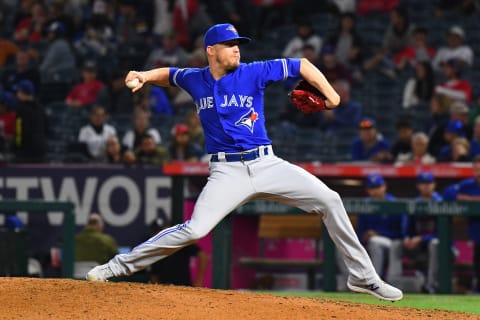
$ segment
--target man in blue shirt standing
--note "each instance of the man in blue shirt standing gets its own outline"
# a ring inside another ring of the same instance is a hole
[[[130,71],[125,79],[126,84],[131,87],[133,92],[139,91],[146,82],[161,86],[176,86],[188,92],[192,97],[204,130],[206,150],[210,157],[210,175],[196,203],[191,219],[183,223],[164,230],[133,249],[130,253],[117,255],[106,264],[96,267],[86,274],[89,281],[104,281],[112,277],[126,275],[136,272],[205,236],[229,213],[246,202],[256,199],[269,199],[297,207],[308,212],[321,214],[331,237],[342,254],[350,274],[346,285],[353,291],[367,293],[384,300],[395,301],[402,299],[403,295],[401,291],[383,282],[375,271],[367,253],[358,240],[339,195],[310,173],[275,156],[266,130],[263,98],[265,89],[270,83],[297,77],[302,77],[324,94],[326,107],[335,108],[340,102],[339,96],[320,71],[305,58],[299,59],[288,58],[241,64],[239,44],[249,42],[249,38],[239,36],[234,26],[230,24],[217,24],[206,31],[204,38],[204,47],[209,65],[204,68],[187,68],[165,67],[142,72]]]

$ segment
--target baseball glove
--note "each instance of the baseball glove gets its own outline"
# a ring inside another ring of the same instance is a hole
[[[320,111],[324,111],[329,109],[325,103],[326,97],[316,88],[303,79],[297,85],[288,95],[291,102],[300,110],[305,113],[312,113]]]

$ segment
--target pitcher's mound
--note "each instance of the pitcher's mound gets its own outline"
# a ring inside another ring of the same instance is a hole
[[[335,302],[322,299],[281,297],[264,294],[223,290],[219,290],[132,283],[94,283],[80,280],[19,278],[0,278],[0,319],[33,319],[37,320],[46,319],[116,319],[169,319],[195,319],[226,319],[230,320],[287,319],[393,319],[397,320],[430,319],[456,319],[478,319],[478,316],[442,311],[425,311],[398,307],[366,305],[343,302]]]

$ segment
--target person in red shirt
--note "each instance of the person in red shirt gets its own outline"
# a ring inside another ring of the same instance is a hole
[[[80,108],[88,106],[92,104],[96,101],[99,91],[104,87],[104,83],[97,79],[97,73],[95,63],[88,61],[84,65],[82,71],[82,82],[74,86],[67,96],[65,102],[69,107],[76,108]]]
[[[461,78],[461,74],[462,62],[456,59],[450,59],[444,64],[443,69],[444,76],[446,81],[435,87],[435,94],[442,96],[452,102],[455,101],[461,101],[468,104],[472,98],[472,87],[471,83],[467,80]]]
[[[419,27],[414,30],[412,39],[413,38],[412,44],[406,47],[394,56],[393,61],[395,66],[398,70],[402,70],[408,65],[414,67],[420,62],[427,61],[431,61],[435,54],[435,50],[431,47],[428,46],[427,37],[427,29]]]

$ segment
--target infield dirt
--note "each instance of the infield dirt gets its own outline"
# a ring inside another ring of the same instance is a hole
[[[381,306],[332,301],[323,299],[284,297],[248,292],[154,285],[122,282],[94,283],[79,280],[59,279],[13,278],[0,278],[0,319],[89,319],[161,319],[176,320],[193,319],[198,320],[205,319],[212,320],[217,319],[240,320],[263,319],[275,320],[282,319],[370,319],[381,319],[404,320],[423,319],[447,320],[480,319],[480,316],[436,310],[422,310],[389,306]]]

